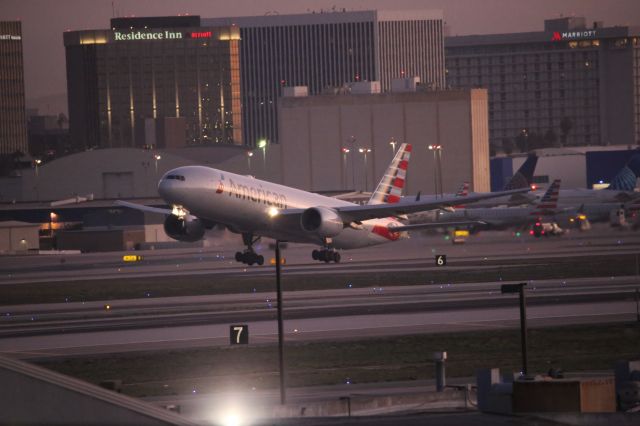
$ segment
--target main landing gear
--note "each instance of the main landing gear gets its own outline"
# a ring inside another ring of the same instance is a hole
[[[332,249],[324,249],[320,250],[312,250],[312,257],[314,260],[323,261],[327,263],[332,262],[339,263],[341,259],[340,253]]]
[[[243,252],[236,252],[235,257],[236,261],[241,262],[250,266],[254,264],[263,265],[264,263],[264,256],[256,254],[253,248],[253,244],[258,241],[260,237],[254,239],[252,234],[242,234],[244,244],[247,245],[247,249]]]
[[[332,248],[331,247],[332,242],[330,238],[324,238],[324,248],[320,250],[312,250],[312,257],[314,260],[323,261],[327,263],[332,262],[339,263],[341,259],[340,253],[339,253]]]

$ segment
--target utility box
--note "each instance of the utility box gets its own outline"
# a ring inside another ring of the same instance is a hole
[[[570,412],[595,413],[616,412],[615,384],[613,377],[608,378],[543,380],[529,381],[523,380],[513,382],[513,406],[514,412]]]

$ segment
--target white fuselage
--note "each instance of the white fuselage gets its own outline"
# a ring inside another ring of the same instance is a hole
[[[169,204],[182,207],[194,216],[224,225],[234,232],[245,233],[293,242],[324,244],[323,238],[315,233],[305,231],[300,224],[299,215],[290,217],[297,218],[292,221],[288,216],[286,210],[316,207],[338,207],[356,205],[349,202],[249,177],[201,166],[186,166],[168,171],[159,183],[158,190],[163,199]],[[331,238],[332,246],[339,249],[352,249],[385,243],[399,239],[403,234],[389,231],[389,225],[402,225],[395,218],[364,220],[362,226],[346,227],[337,235]]]

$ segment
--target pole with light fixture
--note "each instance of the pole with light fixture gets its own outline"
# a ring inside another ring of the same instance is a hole
[[[522,365],[522,376],[527,379],[528,375],[528,367],[527,344],[527,332],[526,309],[526,302],[525,289],[526,283],[520,283],[516,284],[505,284],[501,286],[501,294],[519,293],[520,311],[521,339]]]
[[[368,189],[368,175],[367,154],[371,152],[372,152],[372,150],[368,148],[359,148],[359,150],[358,151],[364,155],[364,183],[365,183],[363,192],[366,192]]]
[[[268,143],[266,139],[262,139],[258,141],[257,147],[262,150],[263,156],[263,165],[266,172],[266,148]]]
[[[392,147],[392,149],[394,157],[395,157],[397,141],[392,137],[390,142],[389,143]]]
[[[157,154],[154,155],[155,163],[155,173],[157,176],[158,172],[158,161],[162,158],[161,155]]]

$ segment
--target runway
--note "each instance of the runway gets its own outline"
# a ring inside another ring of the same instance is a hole
[[[640,233],[599,227],[592,232],[584,233],[574,231],[561,237],[535,238],[528,235],[515,236],[512,231],[482,233],[469,239],[466,244],[454,245],[442,235],[415,235],[411,238],[388,244],[342,252],[342,262],[338,264],[326,264],[314,262],[310,255],[313,245],[289,244],[282,250],[286,261],[286,273],[290,275],[364,273],[377,270],[392,271],[428,271],[435,267],[434,257],[437,253],[447,255],[447,265],[451,268],[478,267],[484,262],[502,262],[525,259],[530,262],[537,259],[553,257],[561,258],[589,254],[621,254],[640,253]],[[237,235],[225,233],[219,238],[211,239],[207,248],[152,250],[130,253],[143,256],[143,260],[135,263],[126,263],[122,261],[123,252],[76,254],[61,253],[48,255],[0,257],[0,285],[7,284],[104,279],[181,276],[191,275],[264,276],[273,275],[273,266],[247,266],[236,263],[234,253],[242,249]],[[258,252],[263,253],[267,262],[274,256],[267,242],[256,245]]]
[[[102,301],[0,306],[0,352],[20,358],[104,353],[229,344],[229,324],[249,324],[251,344],[269,344],[276,340],[276,308],[274,291],[260,292],[255,290],[247,293]],[[297,291],[284,291],[286,341],[312,341],[514,327],[518,324],[518,305],[514,296],[500,295],[501,281],[473,283],[432,283],[426,280],[423,285],[400,286],[391,279],[355,289],[346,279],[337,289]],[[582,256],[628,254],[640,254],[640,234],[602,228],[592,233],[572,233],[559,238],[536,239],[507,232],[481,235],[460,246],[453,246],[441,236],[423,236],[386,245],[348,252],[340,265],[312,263],[307,256],[312,246],[289,245],[284,251],[287,260],[283,276],[311,276],[323,274],[340,282],[345,273],[374,277],[383,272],[429,271],[444,270],[435,266],[434,254],[447,254],[446,271],[480,271],[484,268],[505,265],[518,268],[543,267],[547,262]],[[136,277],[141,276],[185,276],[197,274],[257,277],[273,274],[273,266],[243,267],[228,259],[235,247],[210,247],[206,249],[162,250],[142,252],[143,262],[124,266],[121,253],[100,253],[76,255],[24,256],[0,258],[0,284],[55,283],[76,279]],[[640,281],[636,275],[571,279],[529,280],[527,286],[530,326],[591,323],[634,320],[636,315],[635,293]]]
[[[108,313],[99,302],[83,304],[14,307],[10,316],[4,314],[0,329],[0,352],[20,358],[58,356],[191,347],[229,345],[229,324],[248,324],[252,344],[274,343],[277,339],[274,294],[248,294],[120,301]],[[518,302],[514,297],[500,294],[500,283],[484,283],[441,286],[415,286],[361,289],[326,290],[285,293],[285,339],[291,342],[344,339],[517,327],[519,318]],[[556,325],[631,321],[636,315],[635,289],[639,286],[636,277],[608,279],[547,281],[530,283],[528,316],[531,327]]]

